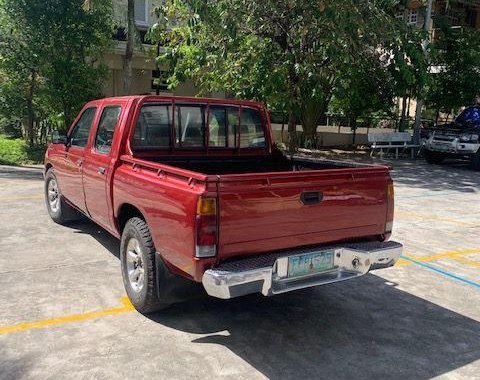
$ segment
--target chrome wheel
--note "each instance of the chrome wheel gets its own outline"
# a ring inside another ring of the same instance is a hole
[[[60,197],[56,180],[52,178],[48,183],[47,194],[48,192],[48,200],[51,211],[55,213],[60,209]]]
[[[139,292],[143,289],[144,283],[144,270],[142,257],[142,253],[139,242],[136,238],[130,238],[127,245],[126,260],[126,266],[128,278],[129,283],[131,287],[135,292]]]

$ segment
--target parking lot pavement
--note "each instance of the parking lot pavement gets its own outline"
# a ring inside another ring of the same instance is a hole
[[[371,272],[359,279],[269,298],[250,296],[228,301],[205,299],[180,304],[148,317],[137,313],[125,299],[118,257],[119,242],[88,221],[68,227],[57,226],[48,218],[43,201],[41,168],[0,167],[0,301],[0,379],[17,379],[212,378],[252,379],[257,378],[316,378],[427,379],[435,377],[450,379],[479,379],[480,364],[480,175],[460,165],[429,166],[421,162],[403,161],[393,164],[396,195],[396,214],[394,238],[405,244],[405,255],[395,267]]]

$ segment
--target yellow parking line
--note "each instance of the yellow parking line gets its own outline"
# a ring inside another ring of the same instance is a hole
[[[434,220],[449,223],[461,225],[474,227],[478,226],[478,223],[472,223],[449,218],[440,217],[437,215],[433,214],[431,215],[421,214],[413,212],[398,211],[394,214],[401,217],[404,216],[408,217],[409,216],[422,220]]]
[[[8,201],[25,200],[41,199],[45,196],[43,195],[35,195],[33,196],[22,196],[0,197],[0,201]]]
[[[459,256],[480,252],[480,247],[476,248],[471,248],[459,250],[453,250],[431,255],[420,256],[416,255],[407,255],[405,256],[411,258],[416,261],[421,262],[428,262],[435,261],[446,258],[458,259],[464,259]],[[399,259],[396,265],[400,266],[405,265],[409,265],[412,263],[403,259]]]
[[[480,268],[480,262],[479,262],[462,257],[455,257],[454,260],[467,265],[475,267]]]
[[[81,314],[76,314],[63,316],[51,319],[42,320],[5,326],[0,326],[0,335],[34,329],[42,328],[54,325],[59,325],[72,322],[81,321],[102,317],[124,313],[134,310],[134,308],[127,297],[122,297],[120,300],[123,306],[119,307],[106,309],[98,311]]]
[[[396,263],[395,266],[409,265],[412,263],[404,259],[400,258]]]

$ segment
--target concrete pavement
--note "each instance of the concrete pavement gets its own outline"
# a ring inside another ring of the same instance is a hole
[[[31,379],[216,378],[254,379],[261,378],[312,378],[428,379],[436,377],[448,379],[476,379],[480,369],[480,175],[459,164],[451,163],[444,166],[429,166],[420,161],[393,162],[396,197],[395,239],[405,244],[405,256],[396,267],[372,272],[360,279],[272,297],[250,296],[228,301],[204,299],[176,305],[162,312],[146,317],[136,312],[125,301],[118,257],[119,242],[88,220],[70,227],[58,226],[50,220],[43,204],[41,168],[0,167],[0,301],[0,379]]]

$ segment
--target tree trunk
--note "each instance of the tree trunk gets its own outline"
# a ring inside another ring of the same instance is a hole
[[[304,144],[305,148],[309,149],[313,149],[317,148],[316,139],[317,141],[317,123],[306,122],[302,123],[302,124],[304,135]]]
[[[301,119],[304,135],[304,144],[305,148],[310,149],[317,149],[317,128],[321,118],[325,113],[330,97],[328,95],[322,98],[318,97],[314,98],[306,97],[301,98]]]
[[[30,78],[30,84],[27,96],[27,110],[28,116],[26,130],[26,136],[29,146],[33,148],[34,142],[34,128],[35,114],[33,104],[33,98],[35,90],[36,78],[36,72],[32,68]]]
[[[288,148],[290,152],[295,152],[297,148],[298,144],[296,128],[296,120],[295,115],[292,109],[290,109],[288,119]]]
[[[401,118],[399,128],[399,132],[403,132],[405,130],[406,122],[406,115],[407,101],[407,97],[405,94],[402,99],[402,107]]]
[[[127,36],[124,66],[123,91],[123,95],[131,95],[132,75],[132,64],[136,31],[134,11],[134,0],[128,0],[127,11]]]
[[[414,130],[414,135],[413,133],[414,138],[413,140],[414,144],[419,144],[420,142],[420,129],[422,112],[423,104],[423,100],[419,99],[417,99],[415,115]]]

